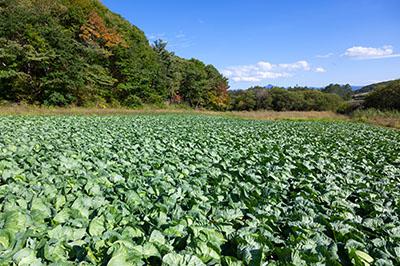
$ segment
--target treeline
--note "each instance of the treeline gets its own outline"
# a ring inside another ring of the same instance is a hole
[[[229,103],[228,96],[228,81],[213,67],[195,59],[187,60],[179,57],[166,50],[166,44],[160,41],[151,46],[142,31],[106,8],[97,0],[1,0],[0,5],[0,100],[60,106],[72,105],[85,106],[122,106],[135,107],[143,104],[176,103],[184,103],[192,107],[199,107],[222,110],[226,109]]]
[[[337,94],[324,89],[322,91],[305,87],[298,87],[286,89],[277,87],[269,89],[262,87],[254,87],[246,90],[230,91],[230,110],[245,111],[263,110],[286,111],[336,111],[344,103],[346,95],[341,97]],[[326,88],[334,86],[332,84]]]
[[[285,111],[336,111],[342,113],[351,113],[359,109],[365,109],[372,108],[380,110],[400,110],[400,80],[394,80],[366,86],[354,92],[349,84],[344,85],[332,84],[320,89],[305,87],[298,87],[282,88],[278,87],[268,88],[256,86],[245,90],[238,90],[229,92],[230,99],[229,110],[244,111],[264,110]]]

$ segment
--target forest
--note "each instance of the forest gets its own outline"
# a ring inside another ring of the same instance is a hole
[[[81,106],[116,106],[137,107],[143,104],[176,103],[183,102],[192,107],[221,110],[226,108],[228,103],[228,81],[214,67],[195,59],[184,59],[167,50],[165,41],[158,41],[151,45],[143,32],[118,15],[112,12],[96,0],[2,0],[0,6],[0,99],[4,101],[23,102],[30,104],[62,106],[72,105]]]

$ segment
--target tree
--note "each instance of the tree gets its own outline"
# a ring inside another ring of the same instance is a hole
[[[168,101],[171,103],[175,103],[180,100],[179,91],[180,83],[182,79],[181,71],[179,70],[174,53],[167,50],[167,42],[160,40],[156,40],[152,46],[154,51],[158,54],[161,66],[160,71],[158,78],[160,85],[161,86],[166,88],[168,96]]]
[[[293,92],[278,88],[273,88],[275,89],[271,89],[272,99],[272,105],[274,110],[279,111],[296,111],[303,110],[304,100],[304,99],[301,92],[293,91]]]
[[[326,93],[323,93],[317,90],[303,89],[291,89],[289,90],[282,88],[275,87],[271,89],[267,89],[262,87],[252,87],[247,90],[237,91],[230,91],[230,110],[236,110],[240,111],[247,110],[263,110],[286,111],[325,111],[329,110],[336,111],[341,105],[343,101],[338,95]]]
[[[208,100],[205,106],[211,109],[218,110],[227,110],[229,103],[229,97],[228,90],[229,88],[227,79],[221,75],[215,67],[211,65],[206,65],[205,69],[207,73],[207,78],[208,82],[206,90],[207,90],[207,98]]]
[[[378,86],[377,88],[366,97],[364,105],[368,108],[375,108],[385,110],[400,110],[400,79],[395,81],[389,82]]]
[[[337,94],[338,95],[343,99],[347,101],[350,100],[353,94],[353,92],[352,88],[349,84],[343,85],[335,84],[331,84],[329,85],[323,89],[321,91],[325,93]]]

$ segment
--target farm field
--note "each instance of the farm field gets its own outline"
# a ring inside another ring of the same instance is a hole
[[[107,265],[114,266],[139,265],[248,265],[278,265],[400,265],[400,131],[346,122],[274,121],[258,121],[201,115],[165,114],[159,115],[116,116],[0,116],[0,265]]]

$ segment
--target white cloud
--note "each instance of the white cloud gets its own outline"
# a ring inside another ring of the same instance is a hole
[[[394,57],[399,57],[400,55],[395,53],[392,46],[388,45],[386,45],[381,48],[365,47],[359,46],[355,46],[347,49],[343,56],[346,56],[351,58],[362,59],[376,59]]]
[[[261,61],[253,65],[232,66],[225,69],[222,72],[225,76],[236,82],[260,82],[264,80],[282,78],[293,76],[295,73],[303,71],[311,71],[312,69],[309,63],[305,60],[301,60],[293,63],[275,64],[265,61]],[[317,72],[326,71],[322,68],[319,68],[320,71],[314,70]]]
[[[278,66],[284,69],[291,71],[301,70],[308,71],[311,69],[308,62],[306,61],[299,61],[294,63],[288,64],[279,64]]]
[[[315,57],[319,58],[329,58],[333,56],[335,54],[333,53],[326,53],[328,54],[318,55]]]
[[[322,67],[317,67],[317,69],[316,67],[314,71],[318,73],[324,73],[327,71]]]
[[[257,63],[257,66],[262,69],[265,70],[270,70],[274,67],[273,66],[271,63],[263,61],[261,61]]]

